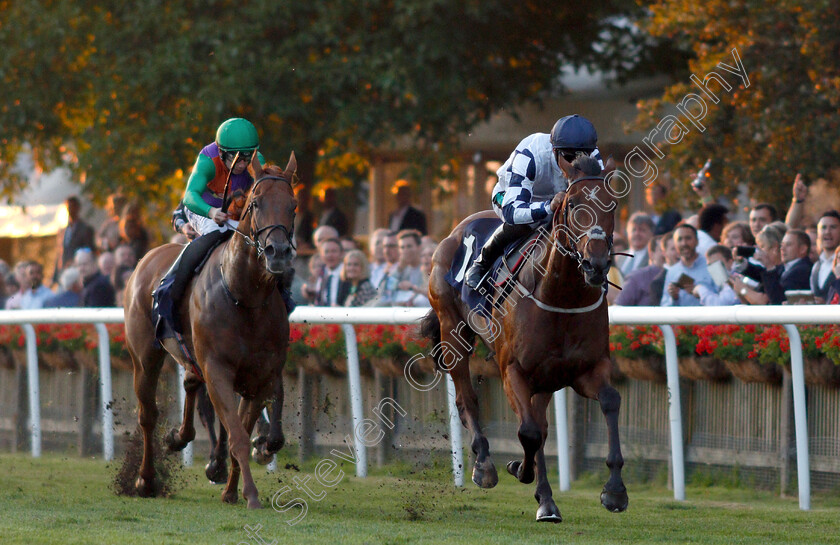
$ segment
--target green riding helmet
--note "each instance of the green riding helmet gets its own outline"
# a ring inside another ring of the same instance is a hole
[[[252,152],[259,148],[259,139],[257,131],[253,124],[247,120],[242,118],[231,118],[222,123],[219,127],[216,134],[216,142],[222,152],[235,152],[239,151]]]

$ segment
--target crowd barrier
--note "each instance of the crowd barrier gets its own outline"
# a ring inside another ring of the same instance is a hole
[[[790,338],[791,368],[800,510],[810,510],[810,482],[804,376],[801,342],[796,325],[840,323],[840,306],[743,306],[670,308],[648,307],[610,307],[610,325],[656,325],[662,329],[665,346],[674,495],[676,500],[685,500],[685,465],[683,453],[681,412],[676,340],[671,325],[751,324],[760,325],[780,324],[784,326]],[[41,456],[41,435],[38,367],[36,338],[33,324],[58,323],[94,323],[99,339],[99,377],[104,459],[110,461],[114,455],[114,438],[109,341],[105,323],[120,323],[124,321],[123,310],[118,308],[102,309],[56,309],[0,311],[0,324],[21,324],[26,336],[27,370],[29,398],[29,427],[31,435],[31,453],[34,458]],[[354,431],[364,419],[358,354],[354,324],[415,324],[428,309],[402,308],[333,308],[300,306],[291,316],[291,322],[316,324],[341,323],[347,348],[348,378],[353,426]],[[554,404],[558,446],[559,482],[561,491],[570,490],[570,473],[565,389],[555,393]],[[447,386],[453,475],[456,486],[464,486],[462,428],[455,403],[454,384],[447,374]],[[356,476],[367,476],[367,449],[359,434],[353,433],[357,455]]]

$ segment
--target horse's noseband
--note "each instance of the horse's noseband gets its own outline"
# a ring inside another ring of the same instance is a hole
[[[259,238],[262,233],[266,232],[264,239],[266,241],[273,231],[279,229],[284,233],[290,244],[293,250],[297,250],[294,241],[294,211],[291,229],[282,224],[274,224],[255,229],[252,224],[250,236],[238,230],[236,231],[244,237],[246,244],[255,248],[259,257],[263,256],[265,249]],[[291,186],[291,181],[283,177],[275,176],[264,176],[255,181],[251,190],[253,196],[259,183],[266,180],[276,180],[285,182]],[[251,201],[242,216],[253,214],[255,208],[256,200],[252,197]]]

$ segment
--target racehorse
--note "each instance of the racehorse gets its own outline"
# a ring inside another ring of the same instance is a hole
[[[599,401],[608,426],[610,477],[601,494],[601,503],[612,512],[625,511],[629,500],[620,474],[623,464],[618,435],[619,394],[609,383],[611,364],[609,353],[607,302],[605,298],[607,274],[611,265],[615,199],[603,180],[616,167],[610,158],[602,175],[598,163],[588,158],[575,160],[573,167],[560,155],[559,164],[570,184],[560,206],[555,210],[541,255],[536,252],[520,271],[518,281],[522,289],[513,289],[505,301],[496,299],[490,317],[477,319],[446,278],[467,226],[473,219],[495,217],[491,211],[477,213],[462,221],[439,246],[434,255],[429,288],[432,311],[422,320],[421,331],[442,349],[432,351],[437,367],[450,372],[456,391],[456,401],[462,424],[472,432],[472,449],[476,456],[472,479],[480,488],[493,488],[499,480],[479,418],[477,397],[471,382],[468,360],[477,332],[494,352],[508,399],[519,419],[518,436],[524,451],[524,459],[509,462],[506,469],[522,483],[532,483],[537,476],[536,499],[539,505],[536,515],[537,521],[558,522],[562,520],[547,479],[544,448],[548,432],[546,410],[554,392],[570,385],[579,395]],[[600,202],[596,205],[591,199],[594,194]]]
[[[142,497],[155,496],[160,486],[155,482],[154,457],[152,435],[159,415],[154,395],[166,351],[187,370],[184,385],[186,392],[183,422],[179,430],[172,430],[166,438],[169,450],[182,450],[196,436],[193,422],[197,387],[204,381],[211,400],[229,437],[232,462],[222,501],[236,504],[239,473],[243,478],[243,494],[249,508],[261,507],[249,465],[249,436],[266,401],[273,398],[268,439],[261,437],[256,460],[266,464],[285,442],[281,423],[283,399],[282,370],[285,364],[289,335],[288,315],[277,285],[291,278],[294,254],[293,231],[296,203],[291,185],[298,164],[293,153],[284,171],[274,165],[262,169],[255,157],[248,169],[255,178],[235,235],[211,253],[201,271],[192,281],[179,305],[179,314],[183,328],[183,347],[174,338],[157,343],[152,315],[152,293],[183,247],[171,244],[154,249],[144,257],[129,280],[125,293],[126,342],[134,364],[134,386],[138,401],[138,420],[144,437],[144,454],[135,487]],[[243,396],[237,412],[236,393]]]

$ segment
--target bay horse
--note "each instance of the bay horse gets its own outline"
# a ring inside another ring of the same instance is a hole
[[[210,398],[229,437],[232,462],[222,501],[236,504],[239,473],[243,478],[243,495],[249,508],[261,508],[249,464],[249,438],[259,413],[268,399],[272,401],[269,435],[259,443],[257,461],[266,464],[285,442],[281,423],[283,399],[282,371],[286,358],[289,336],[288,313],[277,286],[293,275],[292,263],[294,256],[293,231],[296,203],[292,188],[297,163],[293,152],[284,171],[276,166],[261,167],[255,157],[248,169],[255,179],[235,234],[211,253],[201,271],[191,281],[179,305],[185,349],[199,365],[195,369],[175,339],[166,339],[162,344],[155,340],[155,325],[152,319],[152,293],[183,247],[172,243],[152,250],[143,258],[129,280],[125,293],[126,342],[134,365],[134,387],[138,400],[138,419],[144,438],[143,459],[135,486],[141,497],[155,496],[160,486],[155,482],[153,434],[157,422],[156,387],[166,352],[187,370],[184,385],[186,393],[183,422],[179,430],[172,430],[165,440],[170,450],[182,450],[196,436],[193,423],[197,388],[205,381]],[[242,397],[237,410],[236,393]]]
[[[599,163],[587,157],[574,160],[574,166],[559,155],[558,163],[570,184],[554,213],[547,234],[543,228],[544,252],[535,252],[519,273],[520,289],[513,289],[506,300],[495,299],[490,317],[476,318],[446,278],[467,226],[474,219],[497,216],[491,211],[476,213],[461,222],[439,246],[434,255],[429,287],[432,310],[421,322],[421,332],[443,350],[432,350],[438,368],[449,371],[456,390],[456,402],[463,425],[472,432],[472,448],[476,458],[471,479],[481,488],[493,488],[499,480],[480,421],[477,396],[471,382],[468,358],[477,333],[494,352],[507,397],[519,420],[518,436],[524,451],[524,459],[508,462],[507,471],[523,483],[533,483],[536,474],[537,521],[562,522],[561,514],[553,499],[547,476],[544,447],[548,432],[546,410],[554,392],[568,386],[584,397],[598,400],[608,426],[609,450],[607,462],[611,474],[599,498],[604,507],[613,512],[625,511],[629,500],[620,474],[623,464],[618,433],[619,394],[610,384],[608,309],[605,297],[607,274],[612,263],[612,242],[616,201],[610,189],[604,191],[604,180],[616,167],[610,158],[602,175]],[[598,197],[599,207],[586,198]]]

